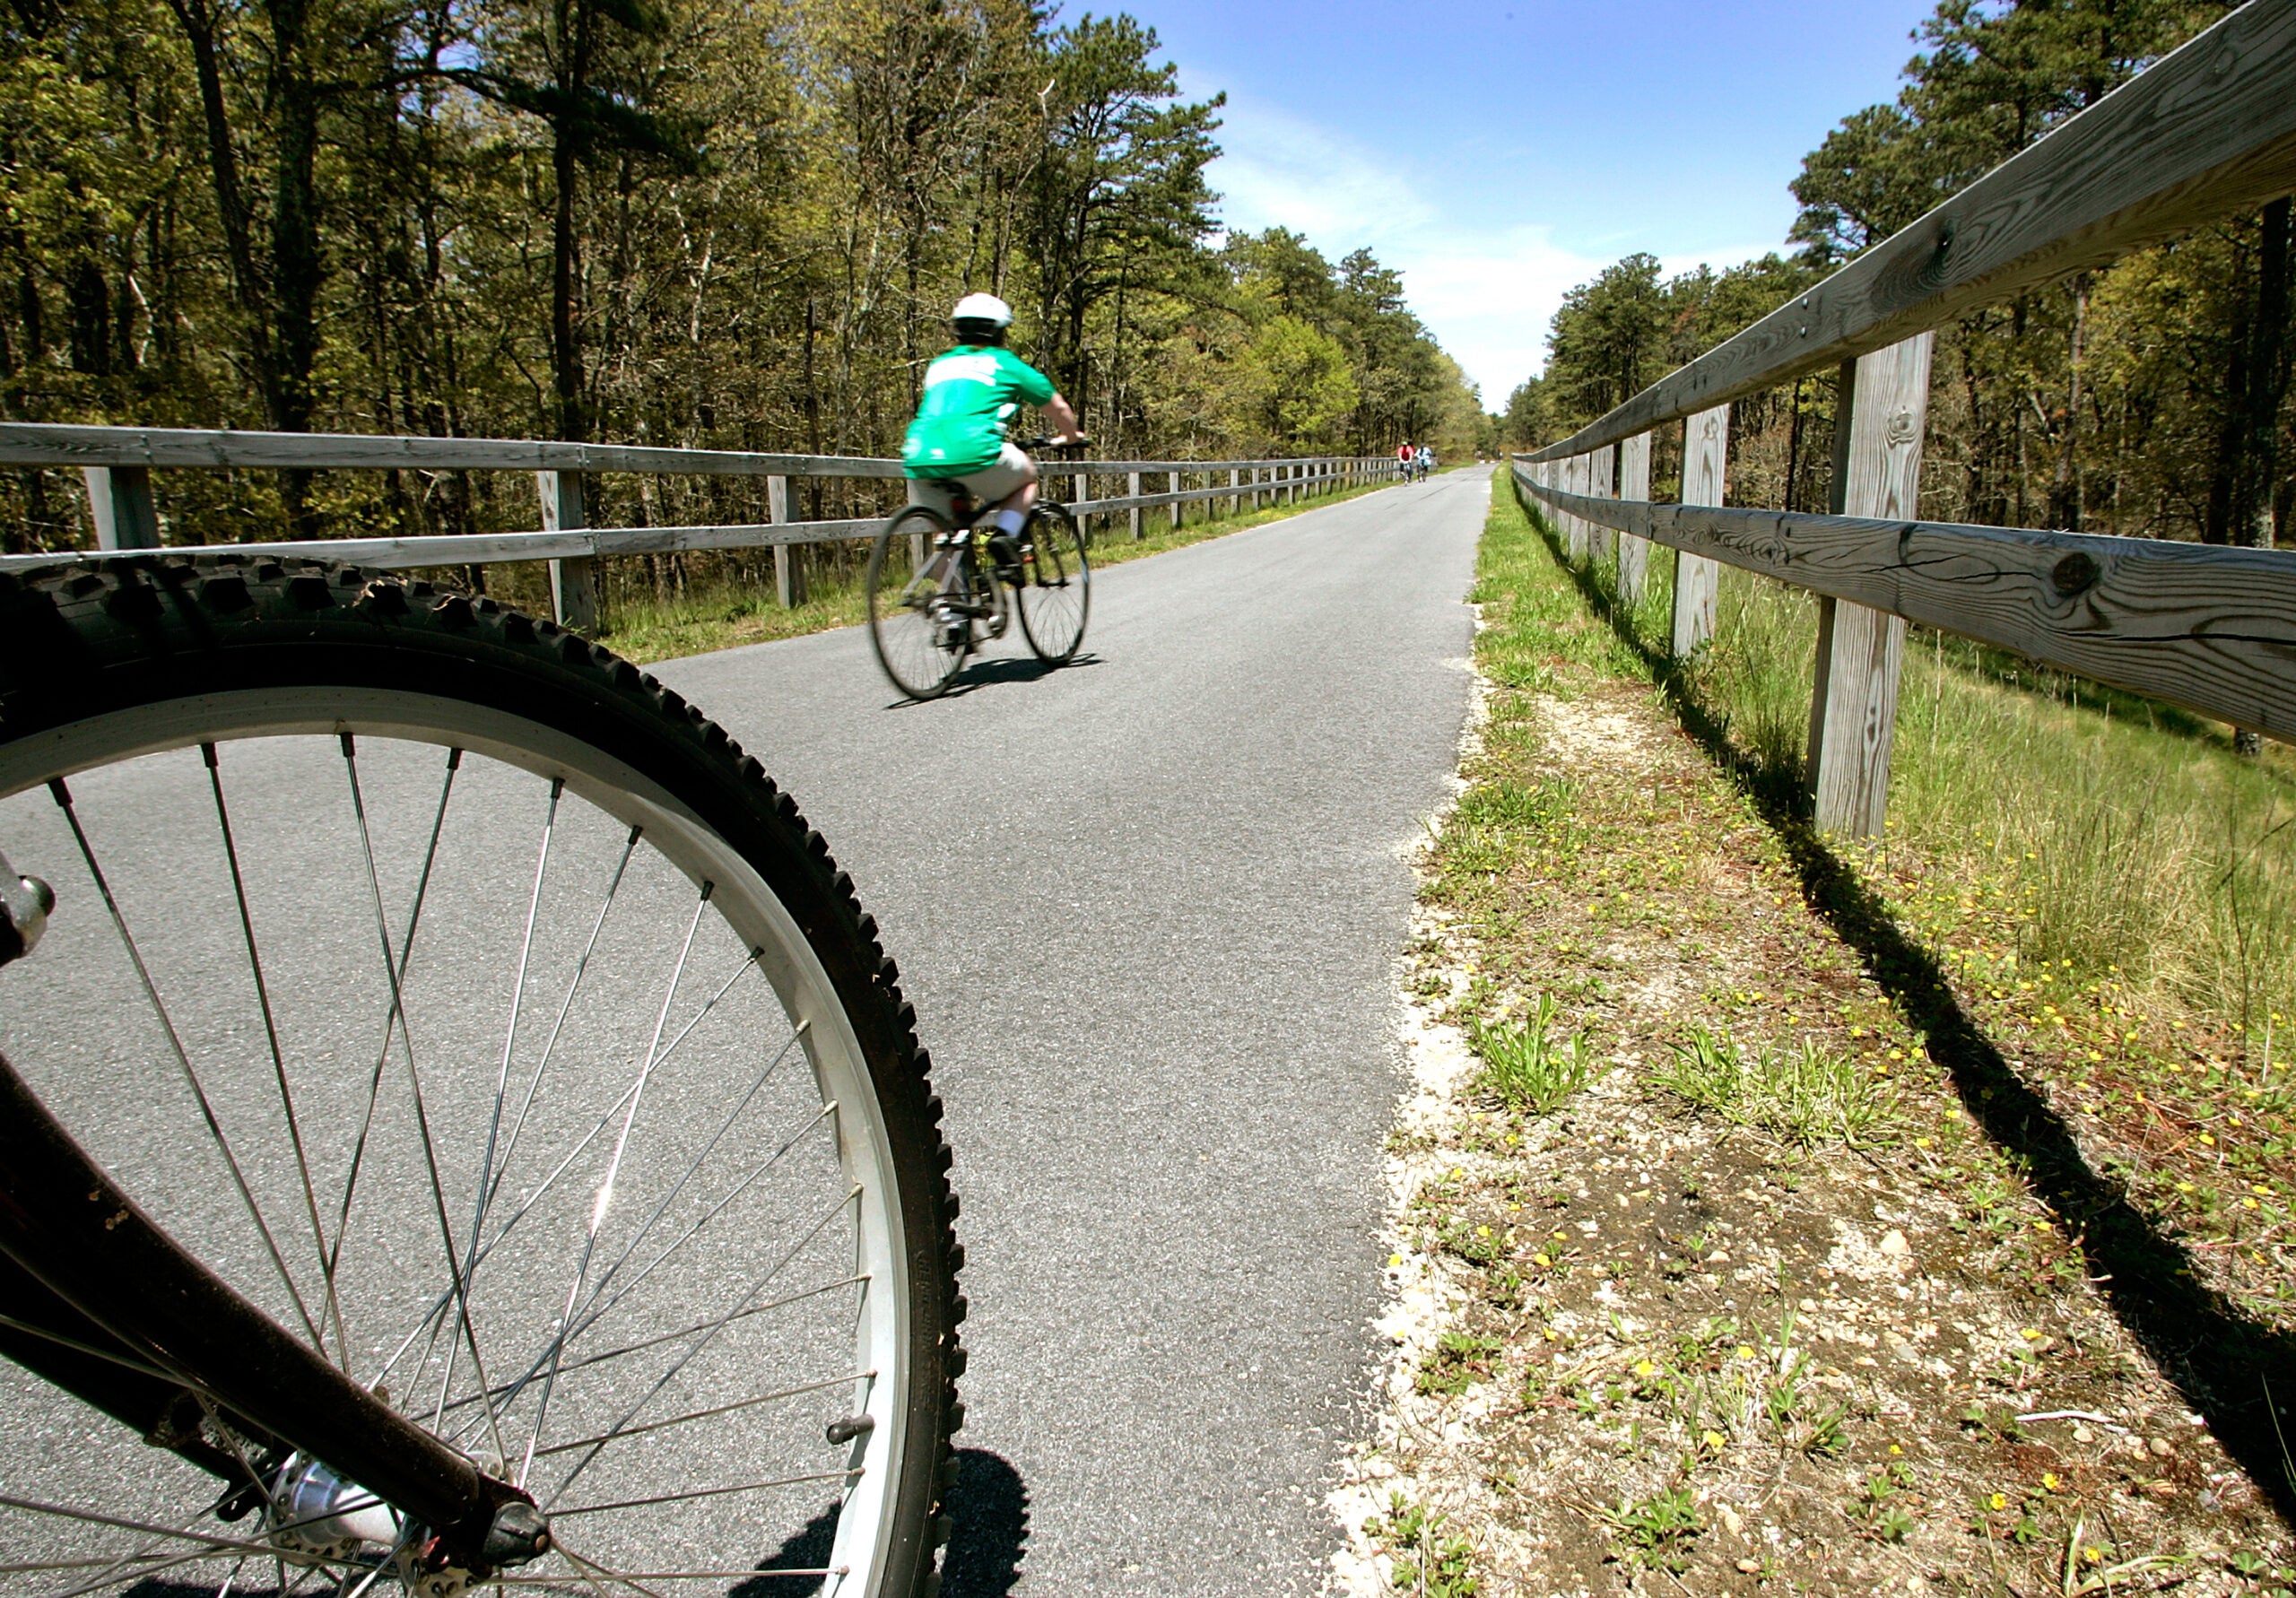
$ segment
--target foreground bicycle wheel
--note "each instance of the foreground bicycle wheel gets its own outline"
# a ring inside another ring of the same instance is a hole
[[[869,632],[873,648],[889,680],[907,697],[924,700],[944,693],[971,649],[972,621],[962,608],[971,601],[957,551],[944,542],[952,531],[949,523],[927,507],[911,506],[896,514],[876,535],[866,573]]]
[[[721,729],[604,649],[481,600],[312,562],[148,559],[0,578],[0,840],[57,895],[44,942],[0,972],[0,1052],[72,1136],[176,1243],[315,1351],[491,1475],[523,1487],[548,1519],[553,1547],[489,1582],[587,1594],[819,1592],[907,1598],[929,1587],[961,1361],[948,1152],[895,974],[817,833]],[[210,1402],[160,1447],[13,1365],[0,1364],[0,1593],[440,1591],[408,1561],[406,1523],[325,1470],[326,1437],[282,1459]]]
[[[1031,511],[1026,529],[1029,554],[1016,597],[1023,632],[1039,659],[1058,665],[1073,659],[1083,638],[1090,605],[1090,568],[1081,535],[1073,517],[1060,505],[1039,503]]]

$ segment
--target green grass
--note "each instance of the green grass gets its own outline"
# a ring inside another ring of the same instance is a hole
[[[1743,1047],[1726,1031],[1693,1024],[1684,1039],[1670,1045],[1671,1058],[1654,1078],[1660,1087],[1734,1125],[1757,1127],[1782,1142],[1804,1147],[1838,1142],[1856,1145],[1872,1142],[1889,1123],[1890,1105],[1886,1087],[1848,1055],[1805,1038],[1798,1045],[1770,1044]]]
[[[816,546],[808,556],[807,604],[784,611],[775,598],[769,566],[761,581],[721,578],[695,586],[682,595],[662,600],[638,583],[639,567],[606,573],[604,640],[626,657],[641,664],[857,624],[866,618],[863,585],[867,547],[837,557]],[[1120,563],[1212,539],[1374,491],[1384,484],[1368,485],[1284,506],[1272,505],[1242,513],[1203,518],[1203,505],[1187,506],[1188,521],[1177,530],[1170,525],[1168,510],[1144,512],[1144,537],[1132,541],[1121,513],[1098,519],[1087,548],[1095,567]],[[547,593],[530,578],[514,595],[528,607],[547,606]]]
[[[1480,1063],[1474,1084],[1519,1114],[1544,1115],[1587,1083],[1594,1072],[1587,1036],[1582,1030],[1565,1038],[1555,1036],[1553,998],[1542,993],[1531,1015],[1509,1021],[1486,1023],[1478,1020],[1470,1024],[1471,1041]]]
[[[2236,754],[2227,728],[1974,644],[1917,628],[1909,640],[1900,698],[1884,846],[1871,865],[1914,899],[1915,922],[1942,946],[1962,926],[1990,923],[2017,959],[2171,1000],[2257,1047],[2267,1026],[2283,1032],[2296,1014],[2296,750],[2268,743],[2260,758]],[[1731,746],[1777,787],[1796,781],[1806,740],[1817,623],[1812,598],[1751,573],[1724,569],[1714,639],[1673,683],[1677,695],[1722,729]],[[1654,551],[1651,592],[1631,613],[1614,610],[1625,671],[1648,678],[1669,635],[1672,558]],[[1598,570],[1584,579],[1606,609],[1616,604],[1611,577]]]

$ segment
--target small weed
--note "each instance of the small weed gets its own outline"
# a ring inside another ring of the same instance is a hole
[[[1422,1394],[1456,1395],[1491,1376],[1492,1362],[1503,1350],[1503,1342],[1498,1336],[1454,1333],[1443,1333],[1416,1376],[1415,1389]]]
[[[1822,1048],[1811,1038],[1794,1047],[1766,1043],[1750,1051],[1737,1044],[1727,1030],[1695,1025],[1685,1041],[1670,1044],[1671,1059],[1657,1077],[1661,1087],[1734,1125],[1756,1127],[1786,1142],[1805,1147],[1837,1141],[1855,1144],[1871,1140],[1887,1123],[1891,1104],[1886,1088],[1861,1071],[1848,1054]]]
[[[1617,1506],[1600,1511],[1600,1517],[1625,1547],[1627,1562],[1678,1576],[1686,1569],[1692,1543],[1705,1528],[1689,1488],[1676,1486],[1639,1501],[1622,1497]]]
[[[1905,1506],[1896,1500],[1914,1486],[1911,1467],[1899,1461],[1868,1472],[1849,1508],[1852,1517],[1861,1523],[1865,1533],[1880,1541],[1893,1543],[1904,1542],[1915,1529],[1915,1522]]]
[[[1366,1534],[1387,1547],[1392,1559],[1396,1589],[1417,1598],[1474,1598],[1481,1587],[1471,1568],[1472,1547],[1463,1536],[1442,1536],[1443,1517],[1428,1515],[1422,1507],[1407,1502],[1401,1493],[1392,1493],[1387,1516],[1373,1516],[1365,1523]]]
[[[1553,1036],[1554,1003],[1551,995],[1542,994],[1533,1014],[1525,1020],[1488,1025],[1477,1020],[1470,1028],[1472,1043],[1481,1062],[1474,1084],[1520,1114],[1539,1115],[1548,1112],[1591,1080],[1592,1064],[1585,1032],[1574,1034],[1566,1043]]]

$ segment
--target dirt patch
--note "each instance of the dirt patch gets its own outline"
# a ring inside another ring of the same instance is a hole
[[[1403,1037],[1413,1080],[1390,1143],[1393,1230],[1381,1424],[1331,1501],[1350,1534],[1333,1581],[1350,1594],[1868,1593],[2276,1593],[2296,1561],[2272,1507],[2123,1328],[2061,1229],[1969,1116],[1885,997],[1801,896],[1775,837],[1683,733],[1655,690],[1610,668],[1575,606],[1492,591],[1484,593],[1506,643],[1538,668],[1495,683],[1463,758],[1464,795],[1422,852],[1422,899],[1404,974]]]

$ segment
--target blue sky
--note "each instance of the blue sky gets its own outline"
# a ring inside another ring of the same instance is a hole
[[[1305,233],[1333,259],[1363,245],[1404,272],[1410,302],[1498,409],[1513,386],[1543,364],[1544,329],[1564,291],[1626,253],[1647,249],[1675,270],[1706,260],[1721,266],[1779,246],[1795,211],[1785,184],[1839,117],[1893,93],[1931,0],[1133,0],[1122,7],[1156,29],[1189,94],[1229,93],[1222,157],[1211,171],[1230,226],[1251,230],[1280,223]]]

